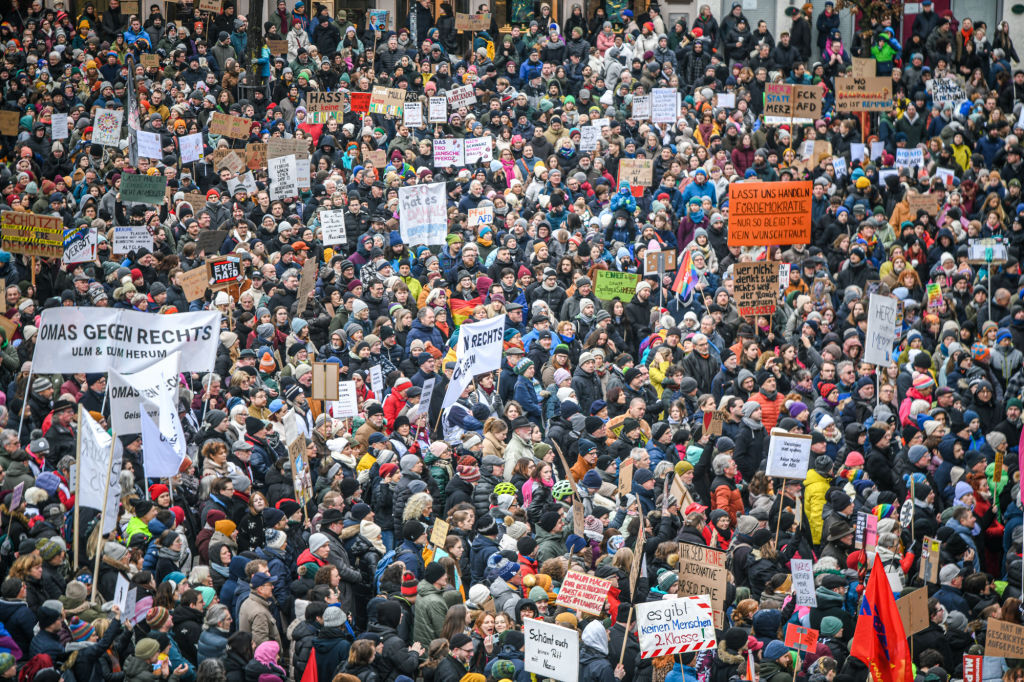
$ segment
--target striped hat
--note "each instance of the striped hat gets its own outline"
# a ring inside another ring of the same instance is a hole
[[[77,617],[73,617],[69,623],[69,627],[72,638],[76,642],[86,642],[95,632],[95,628],[88,622],[82,620]]]

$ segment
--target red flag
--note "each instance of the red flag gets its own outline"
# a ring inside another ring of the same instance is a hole
[[[309,658],[305,669],[302,674],[300,682],[318,682],[318,674],[315,649],[315,647],[311,649]]]
[[[891,587],[880,559],[876,554],[860,609],[854,636],[851,643],[850,653],[866,664],[876,682],[911,682],[914,678],[907,639]]]

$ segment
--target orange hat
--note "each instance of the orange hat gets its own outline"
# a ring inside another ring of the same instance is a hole
[[[236,530],[236,526],[235,522],[225,519],[215,522],[214,526],[215,530],[226,536],[230,537],[232,533]]]
[[[310,248],[302,241],[298,241],[291,245],[295,251],[300,251],[307,250]]]
[[[265,352],[260,360],[259,367],[259,371],[265,373],[271,373],[275,371],[276,367],[276,363],[269,352]]]

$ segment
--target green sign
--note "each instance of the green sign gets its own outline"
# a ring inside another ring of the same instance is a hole
[[[126,174],[121,175],[120,195],[122,201],[162,205],[165,200],[165,191],[167,184],[167,178],[161,175]]]
[[[601,300],[611,300],[617,297],[628,302],[634,296],[636,286],[639,280],[639,275],[635,273],[629,273],[605,270],[596,271],[595,294]]]

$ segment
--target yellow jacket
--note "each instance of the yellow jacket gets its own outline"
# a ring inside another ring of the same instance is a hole
[[[661,398],[664,390],[662,384],[666,377],[666,373],[672,364],[668,361],[659,362],[655,361],[650,364],[649,369],[649,374],[650,382],[655,389],[659,398]]]
[[[811,531],[813,544],[816,546],[820,543],[823,529],[823,512],[826,494],[830,486],[829,481],[812,468],[808,473],[804,483],[804,511],[807,517]]]

